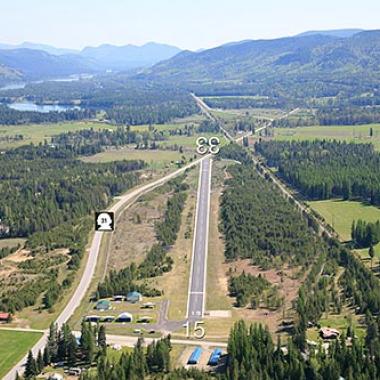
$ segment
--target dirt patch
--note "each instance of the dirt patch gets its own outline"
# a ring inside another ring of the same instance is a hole
[[[121,215],[112,238],[108,266],[107,270],[115,269],[119,269],[126,266],[132,262],[140,263],[144,258],[147,252],[157,241],[154,226],[155,222],[159,220],[164,214],[166,202],[169,196],[168,194],[156,194],[153,198],[146,201],[138,202],[133,205],[129,208]]]
[[[32,259],[34,258],[30,255],[30,251],[25,249],[21,249],[6,257],[5,260],[9,262],[19,263],[27,261]]]
[[[273,332],[278,330],[279,324],[283,318],[291,318],[294,312],[293,307],[293,302],[297,297],[299,288],[302,282],[303,281],[296,276],[300,268],[293,268],[285,267],[279,270],[277,269],[262,270],[260,267],[251,265],[249,260],[239,260],[232,263],[224,264],[224,268],[226,272],[231,268],[233,275],[236,276],[244,272],[256,276],[260,275],[268,280],[272,285],[277,286],[279,295],[284,298],[284,306],[276,310],[272,310],[261,307],[255,310],[248,308],[234,308],[242,318],[257,322],[265,323],[269,328]],[[230,299],[234,302],[233,298]]]
[[[263,270],[260,267],[251,265],[249,260],[239,260],[233,263],[225,264],[225,268],[227,272],[230,267],[235,275],[240,275],[243,271],[248,274],[248,273],[256,276],[260,275],[265,278],[273,285],[279,286],[278,287],[280,295],[284,297],[286,303],[291,303],[297,296],[298,290],[301,283],[301,280],[297,278],[297,274],[300,268],[284,268],[280,270],[275,269]]]

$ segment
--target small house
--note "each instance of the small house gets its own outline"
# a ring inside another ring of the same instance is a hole
[[[127,301],[131,303],[136,303],[142,301],[142,294],[136,291],[132,291],[127,294]]]
[[[332,328],[324,327],[322,328],[321,328],[319,332],[322,339],[336,339],[339,337],[340,333],[338,330]]]
[[[109,300],[99,300],[97,303],[95,308],[102,311],[109,310],[111,308],[111,304]]]
[[[116,322],[125,323],[129,323],[133,321],[133,315],[127,312],[123,312],[125,313],[122,313],[117,317]]]
[[[5,323],[10,322],[11,318],[11,314],[9,313],[0,313],[0,323]]]

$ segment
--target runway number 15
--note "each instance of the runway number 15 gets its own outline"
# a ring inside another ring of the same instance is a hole
[[[196,321],[194,325],[194,327],[192,335],[197,339],[203,339],[205,335],[205,330],[203,326],[200,326],[205,323],[202,321]],[[186,337],[189,338],[190,338],[190,331],[191,329],[190,322],[188,321],[182,326],[186,328]]]

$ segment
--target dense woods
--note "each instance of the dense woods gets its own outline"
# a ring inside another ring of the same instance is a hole
[[[212,108],[231,109],[259,108],[282,108],[286,104],[283,98],[273,98],[262,96],[224,96],[220,97],[205,97],[203,99],[208,106]]]
[[[380,220],[375,223],[367,222],[360,219],[357,222],[353,221],[351,229],[351,236],[353,241],[355,242],[357,246],[362,247],[369,247],[377,244],[380,240]]]
[[[252,160],[247,151],[238,147],[238,145],[230,143],[230,144],[222,146],[218,155],[218,158],[222,159],[226,159],[233,160],[246,164],[252,163]]]
[[[144,163],[140,161],[128,161],[113,163],[90,164],[69,158],[65,158],[66,152],[55,148],[30,146],[10,151],[0,157],[0,218],[5,225],[9,227],[8,236],[28,236],[36,232],[46,231],[62,223],[66,223],[105,207],[113,196],[135,185],[138,180],[138,175],[132,172],[144,167]]]
[[[227,187],[222,196],[221,207],[221,226],[226,240],[225,253],[227,259],[247,258],[251,259],[253,264],[260,265],[265,268],[288,261],[294,265],[306,265],[312,261],[316,253],[315,237],[310,233],[307,223],[290,203],[286,202],[275,186],[259,176],[253,166],[243,165],[236,165],[229,170],[232,178],[226,181]]]
[[[327,380],[337,380],[341,377],[348,380],[366,380],[378,378],[380,373],[379,358],[379,319],[371,317],[365,347],[356,337],[347,342],[345,333],[339,340],[331,342],[329,349],[325,351],[320,345],[314,349],[310,348],[308,352],[302,353],[289,341],[287,345],[282,347],[279,342],[274,343],[268,330],[259,325],[248,326],[242,321],[238,322],[234,327],[231,332],[228,344],[228,350],[229,356],[227,372],[227,379],[232,380],[259,379],[266,379],[283,380],[287,379],[298,380],[320,379]]]
[[[358,144],[333,141],[315,140],[317,141],[285,142],[263,141],[255,145],[256,151],[265,157],[269,166],[278,167],[278,173],[288,182],[299,189],[303,194],[312,199],[328,199],[334,197],[342,197],[346,199],[358,198],[364,201],[368,201],[374,205],[380,205],[380,154],[374,151],[374,147],[370,144]]]

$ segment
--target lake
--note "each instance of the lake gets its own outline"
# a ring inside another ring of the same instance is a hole
[[[7,104],[8,107],[15,110],[20,111],[31,111],[44,113],[53,112],[53,111],[58,112],[63,112],[69,110],[80,109],[80,107],[71,105],[57,105],[47,104],[43,105],[37,104],[30,102],[18,102],[20,103],[15,103]]]
[[[36,81],[29,82],[29,83],[36,84],[47,82],[72,82],[86,79],[90,79],[93,78],[93,74],[74,74],[67,77],[59,78]],[[0,86],[0,91],[4,90],[22,89],[23,87],[24,89],[27,84],[26,82],[21,82],[17,83],[11,84],[1,87]]]

